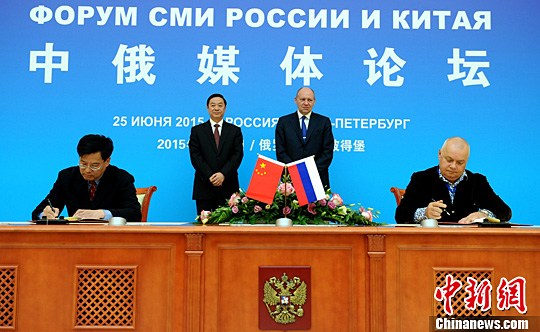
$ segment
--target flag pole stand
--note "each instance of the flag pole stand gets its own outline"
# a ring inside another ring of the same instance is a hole
[[[292,226],[292,220],[290,218],[284,217],[282,218],[278,218],[276,221],[276,226],[281,227],[288,227]]]
[[[293,224],[291,219],[286,216],[288,215],[284,215],[284,217],[276,219],[276,226],[281,227],[291,227]],[[285,186],[284,203],[284,207],[288,206],[287,205],[287,194],[286,196],[287,190],[287,181],[285,181]],[[287,175],[287,166],[284,167],[285,171],[285,179]]]

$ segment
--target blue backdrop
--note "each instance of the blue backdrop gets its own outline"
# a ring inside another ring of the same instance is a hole
[[[111,137],[116,144],[111,163],[130,171],[136,178],[136,186],[158,185],[149,216],[150,221],[193,221],[196,207],[191,199],[193,172],[186,147],[192,125],[208,119],[204,101],[213,92],[223,93],[228,100],[227,119],[243,127],[245,156],[240,169],[240,184],[246,190],[258,153],[274,158],[274,127],[277,117],[295,111],[293,99],[297,88],[307,84],[315,90],[317,99],[314,111],[331,117],[336,143],[334,158],[330,171],[333,192],[339,193],[347,203],[361,203],[381,211],[380,221],[392,222],[396,203],[388,189],[392,186],[406,187],[412,172],[436,165],[439,147],[447,136],[464,136],[472,146],[468,170],[485,174],[493,188],[513,208],[515,222],[540,224],[535,218],[539,134],[535,131],[539,108],[538,63],[540,25],[536,14],[540,6],[534,1],[380,1],[156,1],[26,1],[4,0],[0,11],[1,45],[0,61],[2,70],[0,108],[3,178],[4,189],[0,194],[3,220],[26,220],[37,203],[47,194],[60,169],[77,164],[76,143],[86,133],[101,133]]]

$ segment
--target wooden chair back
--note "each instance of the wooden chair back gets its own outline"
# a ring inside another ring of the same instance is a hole
[[[391,187],[390,190],[394,195],[396,202],[396,203],[399,207],[401,200],[405,194],[405,189],[401,189],[397,187]]]
[[[157,189],[157,187],[155,186],[150,186],[148,187],[140,188],[136,188],[136,191],[137,197],[141,206],[141,212],[142,216],[141,221],[146,223],[151,199],[153,194]]]

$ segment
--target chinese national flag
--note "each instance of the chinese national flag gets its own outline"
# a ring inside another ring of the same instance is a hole
[[[284,165],[284,164],[275,160],[259,155],[246,194],[247,197],[260,201],[267,204],[271,204],[275,196]]]

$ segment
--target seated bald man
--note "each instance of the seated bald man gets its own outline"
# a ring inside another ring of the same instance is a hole
[[[449,221],[467,224],[479,219],[490,217],[506,221],[510,220],[512,213],[510,207],[496,194],[489,184],[485,176],[465,169],[470,155],[470,146],[463,138],[453,137],[446,140],[438,153],[439,164],[426,170],[414,173],[411,178],[410,182],[406,188],[406,192],[400,204],[396,209],[395,218],[397,223],[419,223],[425,219],[435,219],[441,221]]]

